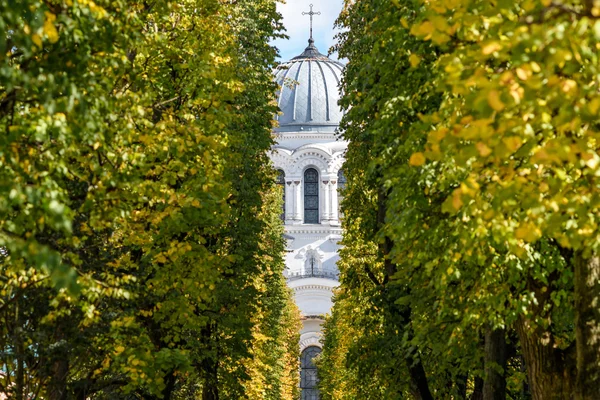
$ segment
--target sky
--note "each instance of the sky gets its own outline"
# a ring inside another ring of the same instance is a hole
[[[283,15],[283,21],[289,40],[279,39],[272,42],[280,51],[280,61],[288,60],[300,54],[305,49],[308,44],[309,34],[309,25],[310,17],[301,13],[310,11],[309,5],[313,3],[313,12],[321,12],[321,15],[313,15],[313,36],[315,44],[321,53],[327,54],[330,48],[335,42],[334,36],[336,32],[333,26],[336,19],[342,8],[343,0],[286,0],[285,4],[277,3],[278,11]],[[338,58],[337,54],[333,54],[331,58],[337,60]]]

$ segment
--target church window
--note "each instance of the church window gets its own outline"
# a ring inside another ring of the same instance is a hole
[[[317,171],[313,168],[308,168],[304,174],[304,222],[308,224],[319,224],[319,176]]]
[[[338,188],[339,190],[343,190],[345,188],[346,184],[347,181],[342,169],[341,168],[338,172]]]
[[[301,390],[301,400],[319,400],[319,394],[317,386],[318,382],[316,365],[314,363],[314,358],[321,353],[321,348],[314,346],[309,346],[301,352],[301,380],[300,384]]]
[[[286,200],[285,191],[285,173],[283,170],[279,169],[277,171],[277,176],[276,183],[279,187],[282,192],[283,199],[282,210],[280,217],[282,221],[285,221],[285,204]]]

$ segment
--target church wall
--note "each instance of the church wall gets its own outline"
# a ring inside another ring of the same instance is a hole
[[[281,64],[275,72],[276,81],[280,86],[278,93],[278,102],[281,112],[275,117],[280,124],[274,131],[276,143],[270,154],[274,167],[284,172],[279,182],[283,185],[285,195],[284,220],[287,241],[286,268],[284,274],[293,293],[303,319],[300,341],[300,350],[310,346],[320,346],[323,317],[331,310],[333,290],[339,285],[337,264],[341,235],[338,188],[338,172],[342,166],[347,143],[336,136],[336,131],[343,113],[337,103],[339,96],[338,91],[343,65],[319,53],[311,37],[308,46],[301,55]],[[316,185],[318,192],[318,223],[305,224],[304,213],[305,190],[304,173],[309,168],[314,168],[318,174]]]

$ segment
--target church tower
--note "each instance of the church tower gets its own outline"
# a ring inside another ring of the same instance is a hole
[[[341,235],[339,204],[340,192],[345,183],[342,167],[347,144],[335,135],[343,113],[338,105],[340,83],[343,65],[320,53],[312,37],[312,16],[319,13],[313,12],[311,4],[311,11],[307,13],[311,19],[310,39],[303,53],[280,65],[275,71],[275,80],[279,85],[278,104],[282,113],[277,118],[280,126],[274,130],[277,144],[272,149],[271,158],[278,173],[278,183],[283,186],[284,200],[283,218],[287,237],[286,277],[302,316],[303,324],[300,338],[302,399],[318,399],[316,384],[316,370],[311,359],[321,352],[321,328],[324,316],[332,308],[332,289],[338,285],[338,270],[336,265]]]

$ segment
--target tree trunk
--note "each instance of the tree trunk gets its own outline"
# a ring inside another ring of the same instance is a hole
[[[540,328],[532,325],[531,320],[521,316],[515,324],[527,370],[529,386],[533,400],[571,399],[575,385],[575,370],[573,361],[573,353],[570,348],[563,351],[554,347],[554,342],[550,332],[545,332]]]
[[[48,391],[48,400],[66,400],[69,396],[67,385],[67,379],[69,371],[69,347],[64,338],[69,336],[64,333],[66,321],[60,319],[57,323],[56,330],[53,338],[56,344],[60,344],[60,346],[56,348],[51,352],[50,363],[50,373]]]
[[[218,352],[219,354],[218,344],[214,339],[214,335],[217,329],[216,324],[217,323],[211,322],[202,331],[202,336],[207,346],[215,348],[217,355],[216,357],[210,356],[203,360],[201,364],[201,369],[200,373],[203,378],[202,400],[219,400],[218,379]]]
[[[456,387],[457,395],[457,399],[460,400],[466,400],[467,388],[467,383],[468,377],[465,373],[465,375],[460,375],[456,377],[455,385]]]
[[[483,390],[484,382],[482,378],[480,377],[475,377],[474,382],[474,389],[471,398],[471,400],[483,400]]]
[[[166,385],[162,392],[162,399],[165,400],[170,400],[172,397],[173,392],[175,388],[176,382],[177,384],[177,379],[174,371],[172,371],[166,376],[165,381]]]
[[[427,376],[420,358],[419,351],[417,348],[414,352],[406,356],[406,364],[411,378],[410,389],[414,397],[418,400],[434,400],[429,388]],[[389,237],[385,237],[383,241],[379,243],[379,249],[383,259],[385,271],[384,285],[387,284],[397,271],[397,266],[389,258],[393,245],[392,241]],[[397,310],[394,297],[387,301],[390,312],[393,314],[402,316],[403,329],[408,330],[408,340],[412,339],[411,315],[412,311],[410,306],[404,306],[401,310]],[[381,186],[378,195],[377,226],[375,236],[382,230],[385,225],[385,221],[387,209],[387,191]]]
[[[429,389],[427,377],[419,356],[418,355],[414,358],[410,356],[406,358],[406,362],[411,378],[411,391],[414,397],[418,400],[433,400],[433,397]]]
[[[206,376],[203,385],[202,400],[218,400],[219,398],[218,386],[217,369],[217,363],[211,360],[210,364],[212,364],[210,371],[206,371]]]
[[[574,257],[575,323],[577,361],[576,400],[587,400],[598,399],[600,395],[600,256],[594,255],[587,257],[581,252],[577,252]]]
[[[68,359],[65,357],[58,360],[55,360],[51,367],[51,371],[52,375],[49,388],[48,395],[48,400],[65,400],[68,398],[67,383],[67,377],[69,369]]]
[[[507,357],[507,349],[504,329],[497,329],[487,328],[485,335],[485,377],[483,389],[483,400],[506,400],[506,381],[505,376]]]
[[[16,354],[16,364],[15,393],[14,391],[15,400],[24,400],[24,350],[22,330],[23,325],[21,319],[20,306],[19,299],[15,303],[15,333],[14,337]]]

